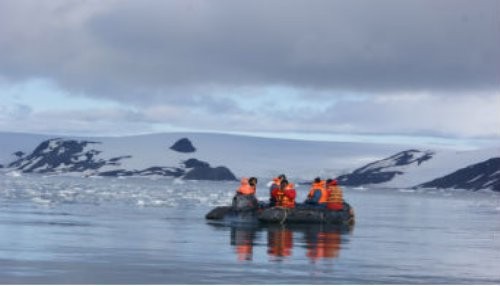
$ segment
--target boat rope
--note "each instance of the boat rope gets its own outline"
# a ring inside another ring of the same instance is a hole
[[[284,210],[284,214],[283,218],[280,222],[281,225],[283,225],[288,215],[288,211],[287,208],[280,208]]]

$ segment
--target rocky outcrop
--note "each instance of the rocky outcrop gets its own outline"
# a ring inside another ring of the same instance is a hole
[[[99,142],[70,140],[65,140],[58,138],[42,142],[30,155],[23,157],[21,153],[16,152],[19,159],[9,164],[9,168],[14,168],[23,172],[28,173],[35,172],[39,173],[60,172],[81,172],[89,170],[96,170],[107,164],[106,160],[96,158],[101,152],[97,150],[86,148],[92,145],[99,144]]]
[[[23,152],[18,152],[14,153],[18,158],[13,162],[8,165],[8,167],[25,173],[55,173],[80,172],[85,176],[163,176],[179,178],[183,178],[189,180],[236,180],[234,175],[227,167],[220,167],[212,168],[209,163],[194,158],[181,162],[181,167],[158,166],[154,166],[143,169],[127,169],[122,166],[125,161],[133,156],[127,155],[113,157],[108,159],[104,157],[103,152],[93,148],[94,146],[98,146],[101,142],[71,140],[56,138],[45,141],[38,145],[32,153],[26,156]]]
[[[192,153],[196,151],[196,149],[188,138],[182,138],[173,144],[170,148],[172,150],[183,153]]]
[[[472,190],[489,189],[496,191],[500,191],[500,158],[491,158],[491,159],[460,169],[448,175],[417,186],[423,188],[443,188],[466,189]]]
[[[25,154],[25,153],[21,151],[16,151],[18,152],[13,153],[13,155],[19,158],[22,158]]]
[[[97,173],[97,175],[102,176],[114,177],[125,176],[170,176],[175,178],[180,177],[185,174],[184,170],[179,168],[165,167],[152,167],[142,170],[129,170],[121,169],[109,171],[101,172]]]
[[[350,186],[355,186],[384,183],[391,181],[395,176],[404,174],[404,167],[415,165],[419,166],[424,162],[431,159],[434,153],[430,151],[421,151],[412,149],[401,152],[389,157],[369,164],[352,172],[352,173],[340,176],[337,179],[341,185]]]
[[[185,161],[183,163],[186,169],[187,168],[199,168],[210,167],[210,164],[206,162],[205,162],[195,159],[192,158]]]
[[[190,159],[183,162],[185,167],[189,169],[186,174],[183,178],[187,180],[204,180],[227,181],[231,181],[236,180],[235,175],[226,167],[221,166],[212,168],[209,163],[197,160],[198,159]]]

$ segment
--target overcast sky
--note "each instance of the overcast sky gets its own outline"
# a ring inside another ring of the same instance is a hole
[[[475,0],[427,1],[332,1],[234,1],[139,1],[1,0],[0,8],[0,131],[9,131],[83,135],[115,135],[178,131],[209,131],[265,134],[313,139],[323,136],[348,140],[413,140],[500,141],[500,1]]]

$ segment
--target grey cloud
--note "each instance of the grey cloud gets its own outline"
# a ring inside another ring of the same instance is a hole
[[[206,87],[219,92],[238,86],[259,86],[280,85],[306,89],[375,92],[419,91],[424,90],[454,92],[479,89],[498,89],[500,73],[500,1],[476,1],[116,1],[0,1],[0,75],[11,80],[24,80],[31,77],[44,77],[54,80],[66,89],[94,96],[132,100],[139,103],[171,100],[181,102],[194,102],[200,97],[208,97],[203,91]]]
[[[23,104],[16,104],[12,105],[0,105],[0,119],[4,120],[8,120],[12,119],[17,120],[21,120],[27,116],[29,116],[33,111],[31,107],[27,105]]]

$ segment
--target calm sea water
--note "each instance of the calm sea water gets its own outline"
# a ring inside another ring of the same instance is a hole
[[[0,175],[0,283],[91,284],[109,283],[174,284],[352,284],[382,283],[387,284],[500,284],[500,194],[491,192],[387,190],[381,189],[345,189],[345,197],[356,209],[356,225],[351,229],[338,229],[322,226],[287,227],[226,226],[208,223],[203,217],[213,206],[229,204],[237,183],[189,182],[164,179],[108,179],[30,176],[13,177]],[[299,188],[299,199],[303,200],[307,192],[306,186]],[[263,200],[267,193],[263,184],[257,192]]]

